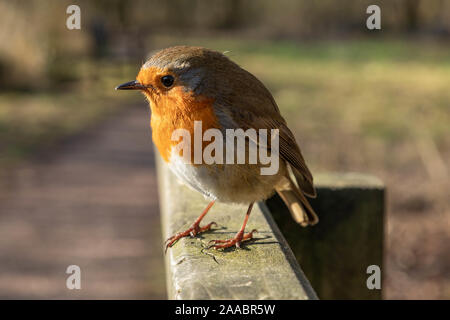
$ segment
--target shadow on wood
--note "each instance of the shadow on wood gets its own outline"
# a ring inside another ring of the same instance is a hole
[[[320,222],[313,227],[302,228],[293,221],[288,210],[277,195],[267,200],[263,206],[267,206],[306,275],[320,299],[382,299],[381,290],[369,290],[366,284],[367,278],[371,275],[366,273],[367,267],[371,265],[378,265],[383,270],[384,198],[384,186],[376,177],[352,173],[345,174],[327,174],[315,176],[318,197],[309,201],[319,216]]]

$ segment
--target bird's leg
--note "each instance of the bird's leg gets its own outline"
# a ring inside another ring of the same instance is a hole
[[[190,228],[182,232],[180,232],[168,238],[165,243],[166,246],[165,251],[166,252],[169,247],[172,247],[175,242],[180,239],[180,238],[189,236],[194,237],[198,234],[202,232],[204,232],[210,229],[212,225],[216,225],[216,223],[212,222],[206,225],[207,226],[200,227],[199,225],[201,221],[208,212],[215,202],[215,199],[208,204],[208,205],[202,213],[193,223]]]
[[[220,249],[231,247],[234,245],[238,248],[240,248],[241,243],[244,241],[252,239],[254,231],[255,232],[257,232],[256,228],[250,232],[246,234],[244,234],[245,228],[251,212],[254,203],[251,203],[248,209],[242,226],[239,232],[236,234],[234,238],[225,240],[213,240],[209,242],[213,244],[208,247],[209,248]]]

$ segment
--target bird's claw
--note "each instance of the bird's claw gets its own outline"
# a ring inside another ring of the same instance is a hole
[[[210,223],[202,227],[199,226],[199,224],[194,224],[189,228],[186,230],[182,232],[180,232],[168,238],[165,242],[165,253],[167,252],[168,248],[173,246],[177,241],[183,237],[185,237],[189,236],[194,237],[198,234],[209,230],[213,225],[217,226],[217,223],[213,222]]]
[[[208,242],[208,246],[207,249],[208,249],[212,248],[216,250],[219,249],[223,249],[231,247],[234,245],[238,248],[240,248],[242,242],[250,240],[253,238],[253,233],[258,232],[256,231],[258,230],[254,229],[252,231],[246,234],[241,233],[241,232],[237,233],[235,237],[231,239],[221,240],[212,240]]]

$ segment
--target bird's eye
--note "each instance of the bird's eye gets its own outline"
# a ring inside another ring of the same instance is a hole
[[[161,82],[164,86],[168,88],[171,87],[174,82],[174,77],[170,75],[166,75],[166,76],[161,77]]]

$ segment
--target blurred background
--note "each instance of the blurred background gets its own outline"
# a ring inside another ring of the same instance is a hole
[[[141,65],[151,51],[173,45],[198,45],[221,51],[262,80],[270,90],[293,131],[313,172],[330,171],[356,171],[378,175],[387,185],[387,211],[384,297],[390,299],[450,299],[450,199],[449,195],[450,123],[450,1],[439,0],[351,1],[259,1],[239,0],[203,1],[199,0],[143,1],[98,0],[94,1],[0,1],[0,298],[166,298],[156,179],[150,136],[148,106],[140,94],[113,91],[116,85],[134,79]],[[67,265],[80,265],[82,272],[82,290],[68,290],[65,285]],[[371,3],[381,6],[381,30],[369,31],[366,27],[366,9]],[[68,30],[66,9],[72,3],[81,7],[81,30]]]

